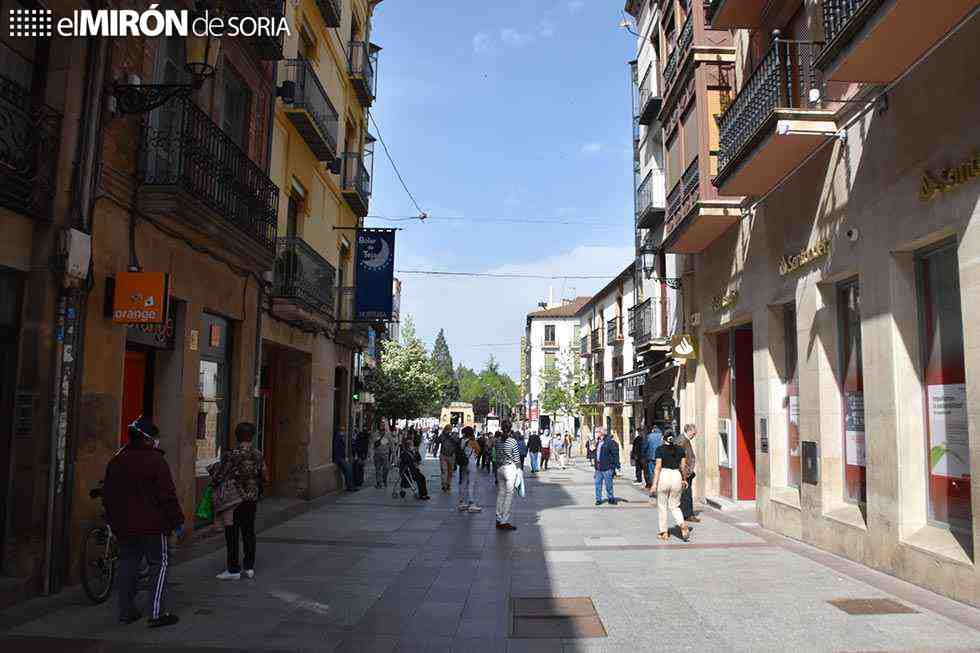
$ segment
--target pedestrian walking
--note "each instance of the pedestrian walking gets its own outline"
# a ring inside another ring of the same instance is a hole
[[[375,476],[376,488],[388,487],[388,479],[394,447],[394,438],[388,433],[382,434],[378,433],[373,444],[373,453],[375,469]],[[411,435],[405,437],[412,439]]]
[[[495,444],[495,460],[497,467],[496,475],[498,482],[496,510],[496,529],[512,531],[517,529],[512,523],[512,505],[519,468],[522,464],[522,459],[517,440],[511,430],[511,423],[505,419],[502,423],[502,432]]]
[[[631,452],[630,456],[635,472],[635,483],[639,484],[643,483],[643,470],[645,466],[644,451],[645,453],[645,437],[638,431],[634,431],[631,446]]]
[[[347,460],[346,447],[346,435],[344,431],[338,429],[335,433],[333,440],[333,462],[340,470],[343,476],[346,492],[353,492],[358,490],[354,487],[352,467]]]
[[[587,460],[590,465],[594,466],[595,456],[595,451],[596,441],[594,435],[590,435],[585,444]]]
[[[528,437],[527,445],[530,458],[531,473],[536,473],[539,471],[541,462],[542,440],[540,435],[533,431]]]
[[[364,481],[364,470],[368,454],[370,438],[364,429],[354,431],[354,437],[352,443],[352,453],[353,455],[352,468],[353,486],[358,488],[362,486]]]
[[[677,438],[679,444],[685,450],[686,466],[686,484],[683,488],[680,501],[681,510],[685,521],[698,523],[702,520],[694,514],[693,501],[693,480],[696,476],[695,469],[697,460],[693,444],[698,432],[694,424],[689,423],[684,426],[683,434]]]
[[[516,438],[520,454],[520,462],[519,467],[523,472],[525,461],[528,455],[528,446],[526,442],[525,436],[522,432],[518,431],[515,436]]]
[[[141,416],[127,427],[128,443],[112,457],[106,468],[103,490],[103,500],[107,522],[118,540],[119,554],[118,580],[119,602],[119,621],[124,624],[133,623],[144,616],[134,604],[140,567],[144,557],[149,564],[150,596],[148,627],[171,626],[179,621],[177,615],[165,611],[165,590],[169,563],[168,554],[168,535],[175,532],[179,537],[182,532],[184,520],[170,469],[161,450],[153,446],[160,432],[151,421]]]
[[[454,435],[450,426],[446,425],[436,442],[438,447],[441,476],[441,486],[444,493],[450,493],[456,462],[456,453],[459,448],[459,444]]]
[[[654,472],[657,448],[663,443],[663,433],[656,424],[652,424],[644,440],[644,479],[647,490],[651,490],[654,486]]]
[[[541,464],[543,470],[548,470],[551,455],[552,437],[550,430],[546,428],[541,438]]]
[[[472,427],[467,426],[462,429],[462,437],[457,455],[457,464],[459,472],[460,495],[457,508],[460,512],[467,511],[471,513],[481,512],[482,508],[475,502],[475,493],[476,475],[475,470],[470,470],[470,461],[479,459],[480,449]]]
[[[243,574],[248,578],[254,578],[256,547],[255,525],[257,510],[257,503],[268,476],[261,451],[254,448],[255,425],[249,422],[242,422],[235,428],[235,435],[238,445],[223,455],[224,483],[231,483],[236,486],[241,499],[233,511],[231,523],[226,522],[224,530],[227,550],[227,568],[216,576],[221,580],[239,580]],[[239,534],[243,544],[243,557],[239,565]]]
[[[571,434],[565,433],[562,438],[562,452],[559,460],[561,469],[566,470],[571,458],[573,442]]]
[[[611,434],[606,433],[601,427],[598,431],[599,438],[595,453],[595,493],[596,497],[595,506],[603,504],[602,493],[603,485],[605,488],[607,500],[610,505],[618,505],[614,494],[613,479],[615,473],[620,467],[620,457],[619,444]]]
[[[668,541],[668,510],[681,531],[681,539],[689,541],[689,529],[685,522],[680,506],[681,494],[687,483],[684,479],[686,475],[686,461],[684,448],[675,443],[673,431],[667,430],[663,436],[663,444],[658,447],[656,453],[654,488],[650,495],[657,498],[659,525],[659,538],[663,541]]]

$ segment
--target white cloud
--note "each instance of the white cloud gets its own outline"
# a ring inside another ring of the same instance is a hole
[[[490,35],[484,32],[477,32],[472,38],[472,45],[473,49],[476,54],[488,54],[493,52],[493,45]]]
[[[580,154],[585,155],[594,155],[600,153],[605,147],[603,143],[599,142],[589,142],[582,145],[580,149]]]
[[[593,294],[619,273],[634,258],[633,245],[619,246],[579,246],[545,258],[505,264],[485,271],[499,273],[610,275],[601,279],[516,279],[399,275],[402,282],[402,315],[412,314],[419,334],[430,348],[440,328],[444,329],[455,363],[480,369],[491,353],[497,358],[503,368],[516,377],[519,367],[519,342],[524,330],[526,313],[535,309],[537,302],[547,299],[550,285],[556,298]],[[423,260],[407,253],[398,263],[398,269],[440,269],[438,259]],[[487,344],[506,345],[493,347],[479,346]],[[477,271],[472,268],[459,268],[468,271]]]
[[[567,4],[568,11],[573,14],[577,14],[584,8],[585,4],[584,0],[570,0]]]
[[[513,27],[500,28],[500,37],[502,42],[510,46],[517,47],[523,46],[534,40],[534,36],[529,33],[521,32]]]

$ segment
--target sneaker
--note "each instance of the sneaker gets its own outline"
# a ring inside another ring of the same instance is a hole
[[[501,530],[514,531],[518,530],[517,529],[516,527],[509,523],[502,523],[500,527]]]
[[[216,578],[220,580],[238,580],[242,577],[240,572],[231,572],[226,570],[216,575]]]
[[[461,512],[466,511],[468,506],[465,503],[461,502],[457,504],[457,510]]]
[[[608,500],[608,502],[609,504],[614,506],[617,505],[618,501],[618,499],[612,498]]]
[[[478,513],[482,512],[482,507],[475,504],[471,504],[467,509],[469,513]]]
[[[253,569],[248,569],[243,571],[243,575],[247,578],[249,579],[253,579],[255,577],[255,573]]]
[[[177,615],[170,613],[163,613],[157,619],[148,619],[148,627],[153,628],[163,627],[175,624],[179,622],[179,618]]]
[[[602,500],[598,499],[595,501],[595,505],[598,506],[600,506],[603,502]]]

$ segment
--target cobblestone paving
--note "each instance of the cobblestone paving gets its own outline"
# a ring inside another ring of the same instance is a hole
[[[211,553],[172,567],[169,606],[182,617],[178,626],[158,630],[116,624],[113,603],[91,607],[77,589],[9,609],[0,619],[0,647],[4,651],[155,651],[196,649],[350,651],[704,651],[980,650],[980,611],[758,529],[750,516],[735,517],[706,509],[688,545],[675,538],[665,545],[656,538],[656,509],[628,478],[617,478],[617,491],[626,502],[595,507],[590,473],[580,459],[575,469],[549,471],[529,479],[526,499],[515,499],[517,532],[507,533],[494,530],[492,478],[480,473],[481,514],[459,514],[454,508],[456,497],[440,493],[435,461],[425,462],[434,500],[397,499],[370,484],[359,492],[336,497],[260,534],[255,579],[224,583],[213,578],[223,568],[223,552]],[[606,633],[606,637],[512,639],[514,597],[590,597]],[[916,611],[908,614],[848,615],[828,600],[890,598]]]

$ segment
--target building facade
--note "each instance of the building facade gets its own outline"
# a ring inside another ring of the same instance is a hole
[[[737,0],[693,4],[693,97],[704,89],[697,75],[707,75],[706,103],[699,114],[699,158],[716,150],[692,191],[697,199],[672,218],[669,199],[665,249],[688,256],[692,280],[685,284],[685,322],[698,339],[700,359],[685,366],[681,392],[682,420],[696,422],[702,431],[698,492],[720,503],[753,502],[764,526],[966,602],[980,605],[980,576],[975,565],[980,490],[970,481],[978,465],[980,345],[970,325],[979,308],[980,161],[975,140],[980,91],[976,72],[960,63],[974,54],[980,33],[977,1],[952,1],[923,13],[911,3],[790,0],[766,4]],[[698,30],[724,48],[712,53],[698,49]],[[725,199],[703,203],[704,192]]]
[[[587,296],[573,299],[563,299],[558,302],[542,302],[540,309],[527,314],[523,354],[525,358],[523,383],[523,402],[527,422],[532,431],[550,429],[554,432],[566,432],[571,433],[575,431],[575,419],[567,415],[547,414],[541,406],[541,394],[544,388],[542,373],[545,369],[567,370],[572,358],[577,355],[577,344],[579,340],[579,321],[575,314],[588,300]]]

